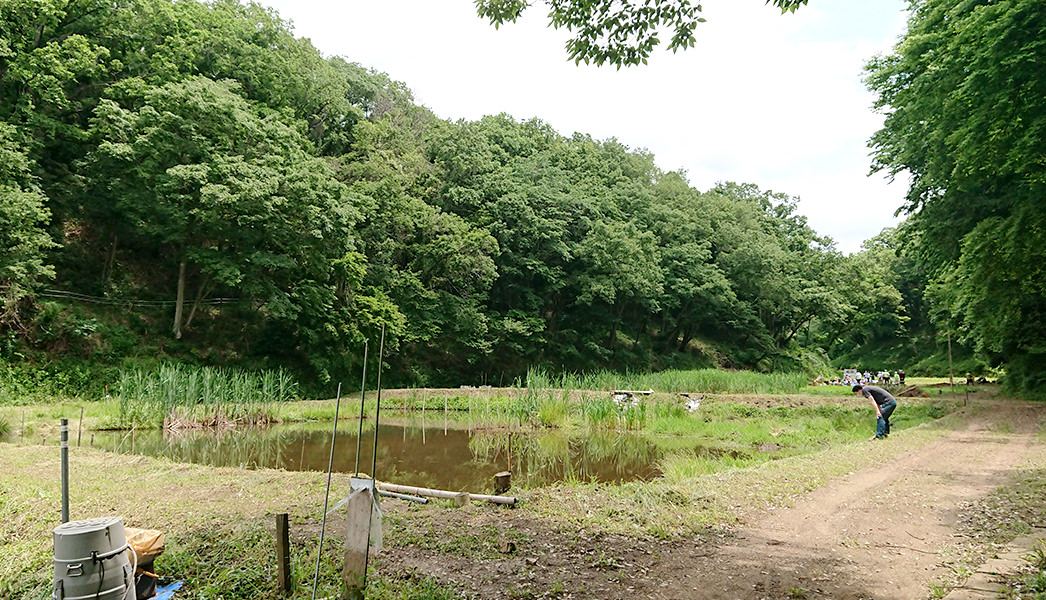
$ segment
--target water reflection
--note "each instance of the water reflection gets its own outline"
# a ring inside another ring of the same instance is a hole
[[[652,441],[642,435],[602,432],[572,437],[561,431],[476,431],[452,426],[423,427],[420,422],[403,421],[380,425],[377,449],[376,473],[380,480],[409,485],[482,493],[490,490],[495,472],[511,470],[515,485],[536,486],[562,481],[594,481],[608,483],[650,479],[660,474],[656,464],[663,453]],[[199,430],[180,432],[98,432],[94,437],[94,446],[114,451],[150,455],[177,461],[222,466],[325,471],[330,457],[331,423],[309,423],[221,431]],[[369,474],[374,463],[373,424],[365,423],[357,462],[357,421],[339,422],[332,468],[337,472],[350,473],[356,469]]]

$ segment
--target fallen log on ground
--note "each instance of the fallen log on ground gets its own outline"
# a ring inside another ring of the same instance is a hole
[[[448,499],[459,501],[462,499],[469,500],[494,502],[492,503],[513,505],[517,502],[517,498],[505,496],[498,496],[441,490],[379,482],[377,485],[378,489],[390,492],[413,495],[423,497],[432,497]]]

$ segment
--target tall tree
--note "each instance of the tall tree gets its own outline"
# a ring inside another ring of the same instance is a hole
[[[127,108],[112,100],[101,101],[92,130],[101,143],[84,164],[84,172],[94,193],[107,199],[144,244],[151,245],[173,262],[172,285],[177,301],[172,331],[178,338],[193,315],[182,312],[190,279],[195,279],[197,301],[216,285],[236,290],[261,303],[275,318],[294,320],[300,311],[317,311],[330,301],[329,277],[332,262],[351,250],[349,231],[357,215],[325,161],[311,156],[301,133],[275,115],[264,116],[237,94],[238,84],[195,78],[155,88],[146,88],[141,95],[123,98]]]
[[[979,1],[914,0],[907,32],[892,54],[874,59],[867,65],[869,87],[878,94],[877,106],[887,114],[883,129],[873,137],[874,167],[893,174],[910,173],[911,183],[906,204],[922,261],[948,286],[947,307],[968,341],[1006,367],[1011,383],[1023,390],[1041,389],[1046,382],[1046,332],[1037,325],[1046,322],[1046,297],[1039,282],[1046,280],[1046,264],[1037,250],[1046,242],[1046,229],[1041,228],[1042,198],[1046,196],[1046,14],[1046,5],[1036,0]]]
[[[39,189],[30,171],[30,164],[25,154],[19,151],[14,128],[0,122],[0,245],[4,250],[0,255],[0,330],[16,325],[20,322],[19,305],[42,282],[54,276],[53,267],[47,263],[44,253],[55,245],[44,229],[50,215],[45,206],[46,199]]]

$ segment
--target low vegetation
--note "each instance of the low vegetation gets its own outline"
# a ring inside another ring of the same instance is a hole
[[[260,424],[277,421],[276,405],[297,398],[297,384],[289,374],[281,370],[256,373],[213,368],[195,368],[166,364],[153,371],[136,370],[123,372],[117,389],[120,405],[120,424],[123,428],[140,427],[162,427],[171,428],[205,426],[228,426],[238,424]]]
[[[1018,600],[1027,598],[1038,600],[1046,597],[1046,542],[1040,542],[1037,547],[1032,550],[1028,557],[1028,563],[1022,569],[1008,577],[1007,586],[999,595],[1007,600]]]
[[[143,525],[167,531],[169,548],[157,564],[160,569],[187,581],[186,598],[207,598],[220,592],[225,598],[277,598],[269,567],[274,561],[271,537],[271,512],[289,511],[294,531],[292,567],[299,590],[293,598],[307,597],[318,546],[317,507],[322,505],[323,477],[317,474],[193,466],[151,458],[114,454],[78,447],[73,464],[73,515],[122,514],[130,526]],[[704,535],[711,528],[734,521],[743,509],[787,502],[792,495],[873,460],[859,444],[826,441],[806,454],[745,466],[721,461],[716,469],[679,471],[653,482],[606,485],[574,480],[526,494],[525,510],[553,526],[571,524],[588,530],[669,539],[681,535]],[[0,443],[0,457],[8,471],[0,485],[0,533],[5,541],[0,547],[0,597],[43,599],[50,591],[49,533],[57,517],[57,448]],[[374,578],[369,583],[368,598],[454,598],[454,593],[424,578]],[[440,539],[451,540],[445,552],[479,559],[496,554],[495,537],[479,529],[442,532]],[[337,529],[329,531],[321,566],[321,596],[335,594],[340,558]],[[755,419],[780,419],[783,415],[727,404],[707,417],[711,420],[737,420],[739,431],[743,414]],[[929,442],[943,430],[926,427],[913,429],[897,443],[901,450]],[[396,537],[397,520],[390,518],[386,544],[421,543]],[[667,415],[664,407],[650,410],[651,422],[668,417],[677,424],[682,415]],[[346,477],[336,474],[332,498],[346,495]],[[826,409],[815,419],[847,418],[845,408],[838,412]],[[818,413],[798,410],[786,422],[798,423]],[[458,510],[438,505],[425,511]],[[703,428],[704,417],[688,417]]]

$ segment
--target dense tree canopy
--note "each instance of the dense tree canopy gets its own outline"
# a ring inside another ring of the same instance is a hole
[[[17,324],[19,304],[38,284],[54,275],[53,267],[45,262],[44,252],[55,245],[44,229],[49,216],[45,203],[46,199],[40,191],[30,173],[29,164],[25,154],[18,151],[12,127],[0,122],[0,248],[4,249],[0,257],[0,326],[9,326]]]
[[[943,309],[942,326],[956,329],[963,338],[1004,366],[1016,387],[1039,390],[1046,381],[1046,274],[1043,200],[1046,196],[1046,14],[1046,5],[1036,0],[979,1],[919,0],[912,2],[908,31],[892,54],[874,59],[868,66],[868,85],[879,95],[878,105],[887,115],[884,127],[872,140],[876,168],[912,177],[906,210],[912,213],[912,247],[917,257],[938,280],[934,296]]]
[[[534,365],[553,370],[661,368],[717,365],[771,370],[824,367],[827,349],[846,352],[863,346],[852,334],[855,324],[882,340],[906,326],[906,315],[921,315],[921,287],[889,270],[901,259],[876,246],[855,257],[844,257],[797,213],[797,199],[747,183],[724,183],[704,192],[691,187],[683,173],[661,171],[651,154],[581,134],[564,137],[539,120],[519,121],[505,115],[448,123],[416,104],[406,86],[340,57],[325,58],[269,10],[252,4],[158,0],[15,0],[0,4],[0,237],[12,251],[0,257],[0,284],[5,294],[3,352],[47,359],[47,352],[71,348],[98,360],[170,356],[204,363],[289,366],[322,382],[356,377],[364,342],[386,327],[390,372],[401,383],[508,383]],[[627,8],[663,24],[696,11],[696,4],[665,1]],[[33,294],[51,277],[60,292],[89,295],[91,303],[33,302]],[[607,9],[596,3],[551,3],[566,16]],[[110,334],[87,346],[60,339],[101,327]],[[488,2],[480,10],[504,10],[509,4]],[[638,54],[603,57],[628,62]]]

